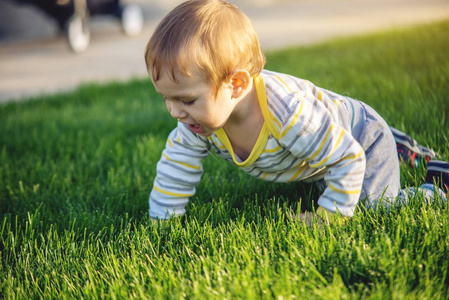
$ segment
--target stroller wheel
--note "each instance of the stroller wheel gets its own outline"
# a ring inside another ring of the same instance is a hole
[[[123,7],[121,18],[121,22],[122,28],[125,34],[129,36],[135,36],[139,34],[142,30],[143,26],[143,12],[140,6],[135,4],[128,4]]]
[[[82,52],[86,50],[89,44],[90,38],[90,34],[88,26],[87,20],[75,14],[70,18],[68,22],[67,33],[68,40],[70,47],[74,52],[78,53]]]

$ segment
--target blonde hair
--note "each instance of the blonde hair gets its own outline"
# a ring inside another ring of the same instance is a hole
[[[247,70],[251,76],[258,75],[262,70],[266,61],[253,25],[247,16],[235,6],[225,1],[219,0],[191,0],[182,3],[175,8],[160,22],[145,48],[145,59],[148,71],[155,82],[160,78],[162,70],[166,68],[172,79],[176,82],[175,72],[177,71],[184,75],[190,76],[199,71],[216,90],[232,71],[238,68]]]

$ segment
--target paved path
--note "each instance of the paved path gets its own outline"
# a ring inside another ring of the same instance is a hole
[[[143,56],[144,48],[148,39],[158,22],[166,12],[180,1],[170,0],[163,6],[143,7],[150,18],[147,22],[143,32],[139,37],[130,38],[123,35],[118,24],[108,20],[92,24],[91,43],[87,51],[81,54],[74,54],[69,51],[64,37],[53,37],[40,40],[0,45],[0,102],[16,100],[26,97],[73,89],[80,84],[88,82],[105,82],[113,80],[127,80],[133,77],[139,78],[147,76]],[[262,46],[266,51],[291,46],[308,44],[339,36],[355,35],[373,31],[424,23],[449,18],[449,0],[266,0],[234,0],[251,19],[259,35]],[[149,1],[140,0],[143,5]]]

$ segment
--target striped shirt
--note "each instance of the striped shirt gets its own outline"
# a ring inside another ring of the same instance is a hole
[[[234,153],[230,142],[224,130],[220,129],[208,137],[203,137],[190,131],[188,127],[181,123],[170,134],[160,160],[157,165],[157,173],[149,201],[151,217],[164,219],[173,214],[179,215],[184,213],[189,198],[195,194],[195,187],[199,182],[203,173],[202,162],[212,148],[218,156],[240,168],[252,176],[264,180],[276,182],[308,181],[323,179],[327,186],[318,200],[318,204],[329,212],[339,211],[343,216],[352,216],[360,195],[365,171],[365,155],[363,149],[351,134],[351,123],[352,113],[348,98],[315,86],[311,82],[287,75],[265,70],[254,79],[258,97],[264,119],[264,123],[257,141],[249,157],[243,161]]]

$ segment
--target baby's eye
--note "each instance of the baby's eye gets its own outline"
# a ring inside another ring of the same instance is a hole
[[[192,100],[190,101],[183,101],[183,104],[186,106],[192,105],[195,101],[196,100]]]

